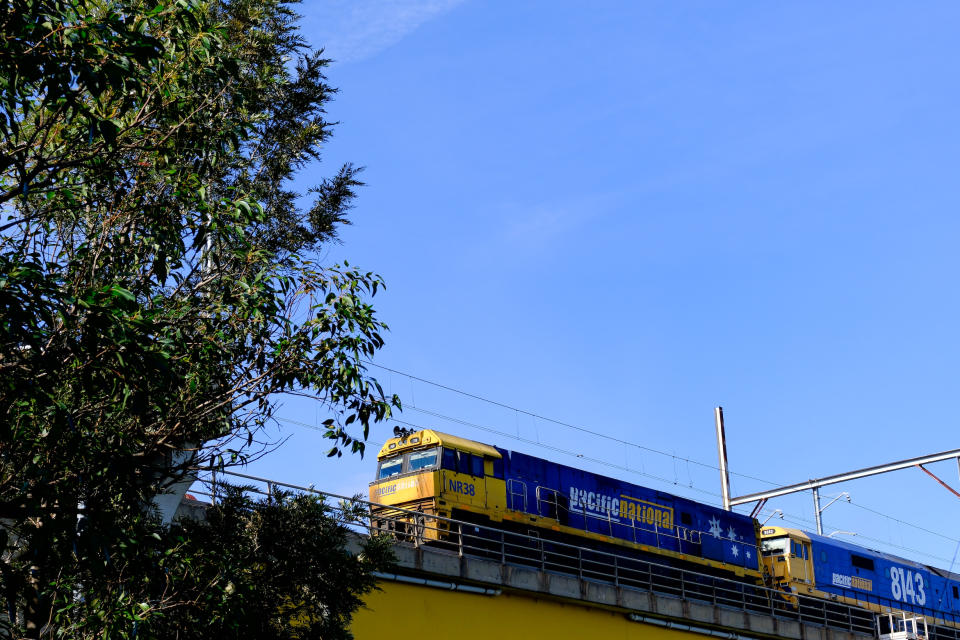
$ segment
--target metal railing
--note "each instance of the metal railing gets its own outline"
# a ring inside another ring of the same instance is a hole
[[[597,582],[693,601],[830,628],[872,635],[876,632],[876,612],[854,605],[782,591],[706,573],[676,567],[617,551],[603,550],[491,527],[483,524],[442,517],[427,513],[324,492],[315,489],[222,470],[215,477],[198,480],[204,488],[190,493],[210,497],[215,503],[218,493],[217,485],[226,477],[240,479],[248,491],[273,499],[279,490],[308,493],[338,501],[330,505],[331,510],[355,514],[357,505],[365,506],[368,516],[365,520],[345,520],[345,524],[355,532],[366,535],[391,535],[398,544],[444,549],[461,556],[492,560],[502,564],[535,568],[541,571],[574,576],[581,580]],[[909,611],[933,621],[938,620],[960,626],[960,621],[952,614],[870,596],[868,604],[879,607],[882,613]],[[960,629],[940,624],[930,624],[930,640],[960,640]],[[866,593],[851,592],[846,596],[867,603]]]

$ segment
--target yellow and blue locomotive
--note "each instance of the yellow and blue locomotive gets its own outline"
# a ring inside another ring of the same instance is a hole
[[[534,531],[543,539],[580,544],[587,538],[595,548],[630,548],[634,555],[645,556],[664,564],[694,568],[707,573],[720,573],[754,580],[762,577],[755,521],[749,517],[623,481],[428,429],[407,436],[389,440],[379,452],[377,479],[369,486],[370,501],[385,506],[372,509],[375,525],[379,516],[386,522],[392,505],[415,512],[412,516],[400,517],[400,521],[425,540],[444,538],[443,520],[435,527],[416,518],[421,513],[523,532]]]
[[[860,607],[875,612],[907,612],[927,617],[929,623],[957,627],[960,620],[960,575],[913,561],[805,531],[776,527],[763,527],[760,531],[763,563],[774,585],[786,593],[801,594]]]

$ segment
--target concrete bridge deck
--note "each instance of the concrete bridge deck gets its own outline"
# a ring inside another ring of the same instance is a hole
[[[397,573],[381,576],[381,591],[368,597],[367,608],[358,612],[352,629],[358,639],[382,637],[400,632],[405,636],[416,628],[428,633],[439,630],[433,637],[467,639],[604,637],[609,638],[679,638],[693,635],[732,638],[785,638],[791,640],[866,640],[874,635],[770,615],[603,582],[458,554],[454,551],[423,546],[396,545]]]

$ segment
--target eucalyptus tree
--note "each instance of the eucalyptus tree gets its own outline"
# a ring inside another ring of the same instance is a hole
[[[303,41],[291,3],[284,0],[0,0],[0,512],[5,623],[13,635],[144,636],[177,611],[176,583],[143,582],[134,568],[170,556],[182,572],[198,566],[178,555],[191,545],[176,543],[144,505],[196,465],[239,463],[252,454],[283,393],[306,395],[327,406],[331,456],[345,449],[361,453],[370,427],[399,405],[368,375],[362,363],[382,346],[384,325],[369,302],[384,283],[373,273],[315,262],[317,247],[336,240],[360,183],[357,168],[349,164],[302,195],[291,190],[291,178],[319,154],[332,129],[323,109],[334,93],[323,74],[328,61]]]

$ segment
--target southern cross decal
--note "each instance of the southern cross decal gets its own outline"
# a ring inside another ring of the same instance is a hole
[[[710,527],[709,531],[715,538],[719,538],[722,532],[719,519],[714,517],[709,520]]]

